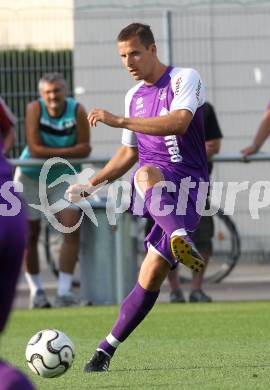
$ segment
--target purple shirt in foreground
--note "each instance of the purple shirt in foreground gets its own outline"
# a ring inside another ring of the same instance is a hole
[[[138,147],[139,155],[139,165],[153,164],[156,166],[165,168],[181,178],[189,176],[196,181],[208,181],[207,161],[205,147],[204,131],[203,106],[205,100],[204,95],[204,87],[199,75],[194,69],[168,67],[164,74],[155,84],[150,86],[141,82],[128,91],[125,101],[125,115],[128,117],[142,117],[146,118],[166,115],[173,110],[186,109],[193,113],[193,118],[189,127],[184,135],[154,136],[146,135],[125,129],[123,130],[122,143],[132,147]]]

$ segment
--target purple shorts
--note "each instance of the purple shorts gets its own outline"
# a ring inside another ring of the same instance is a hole
[[[146,250],[150,248],[150,250],[156,251],[167,261],[168,261],[172,268],[176,267],[178,263],[173,257],[170,246],[170,238],[156,222],[145,239],[145,244]],[[189,233],[195,231],[200,220],[200,216],[196,211],[196,205],[198,193],[198,182],[196,182],[196,187],[188,190],[186,207],[184,215],[176,215],[176,206],[173,211],[173,212],[181,221],[178,228],[184,228]],[[131,186],[132,184],[132,195],[131,199],[130,212],[135,215],[145,218],[152,218],[145,206],[142,197],[137,191],[135,183],[135,179],[136,171],[132,177]],[[177,204],[181,198],[180,187],[181,180],[186,178],[164,168],[158,167],[163,175],[166,182],[171,182],[175,186],[176,192],[168,192],[173,199],[172,203]],[[185,187],[181,186],[181,191],[185,191]],[[191,240],[189,234],[189,242]],[[196,181],[193,178],[192,181]]]

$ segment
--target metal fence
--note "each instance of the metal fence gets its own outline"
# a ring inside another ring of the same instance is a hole
[[[80,87],[82,94],[77,95],[86,107],[99,106],[120,114],[124,112],[124,98],[126,91],[135,83],[122,67],[115,41],[120,30],[129,23],[137,21],[151,25],[157,42],[158,54],[162,61],[178,66],[196,68],[201,74],[206,86],[207,99],[214,104],[223,133],[221,153],[238,152],[250,143],[254,134],[258,127],[269,99],[270,81],[270,53],[266,48],[270,38],[270,26],[269,21],[270,1],[169,1],[133,0],[119,1],[77,0],[75,4],[74,21],[75,36],[74,51],[75,73],[75,85]],[[237,194],[236,210],[234,216],[242,237],[242,248],[246,260],[255,261],[269,261],[270,243],[268,234],[270,223],[270,210],[267,206],[261,213],[259,221],[250,218],[248,191]],[[255,182],[269,180],[268,162],[259,161],[247,165],[234,162],[219,162],[214,165],[213,180],[225,182],[223,183],[249,181],[249,189]],[[93,139],[96,153],[105,154],[112,152],[119,146],[121,133],[116,130],[110,132],[106,126],[99,125],[98,130],[93,132]],[[267,141],[263,150],[268,150],[270,141]]]
[[[51,70],[63,71],[70,82],[70,87],[79,101],[88,109],[94,106],[100,106],[119,114],[124,112],[123,102],[126,91],[134,83],[122,68],[115,44],[115,38],[122,27],[133,21],[140,21],[151,25],[157,40],[159,58],[165,62],[171,62],[177,66],[190,66],[198,69],[206,84],[207,99],[214,104],[223,132],[222,153],[237,152],[249,143],[258,126],[269,98],[270,78],[270,52],[267,45],[270,40],[270,1],[246,1],[120,0],[67,0],[56,1],[50,0],[37,2],[33,0],[10,2],[0,0],[0,51],[3,55],[0,60],[0,92],[19,118],[19,142],[24,143],[23,122],[26,103],[35,97],[37,92],[37,82],[40,72]],[[238,196],[235,219],[243,240],[243,251],[248,259],[265,261],[269,259],[270,245],[268,234],[270,223],[270,211],[268,207],[263,210],[258,221],[251,220],[249,211],[248,198],[244,192]],[[248,164],[232,162],[219,162],[214,165],[213,180],[226,182],[247,180],[251,185],[257,181],[269,181],[268,162],[259,161]],[[119,145],[121,132],[116,130],[110,131],[104,126],[99,126],[98,131],[92,131],[93,150],[96,155],[111,155]],[[41,60],[41,52],[46,52],[46,59]],[[269,140],[265,145],[265,151],[269,146]],[[74,71],[74,82],[72,82],[72,71]],[[63,53],[58,58],[57,51]],[[17,156],[18,148],[13,156]]]
[[[38,81],[43,73],[57,71],[63,73],[67,80],[72,94],[73,94],[73,22],[72,17],[73,11],[73,0],[56,1],[48,0],[44,1],[26,0],[10,1],[0,0],[0,94],[11,108],[18,118],[17,133],[17,143],[12,155],[17,157],[25,143],[24,134],[24,120],[26,104],[38,96]]]
[[[73,91],[73,54],[71,50],[59,51],[52,51],[46,50],[42,51],[34,50],[0,50],[0,89],[2,97],[18,118],[17,133],[18,134],[16,144],[13,150],[12,155],[17,157],[25,144],[24,124],[25,110],[27,103],[38,97],[38,82],[42,74],[49,72],[61,72],[65,76],[72,91]]]
[[[189,1],[115,0],[79,0],[74,3],[74,26],[75,36],[74,41],[75,85],[81,87],[82,94],[78,96],[86,107],[100,106],[119,113],[124,113],[124,98],[126,91],[135,83],[121,65],[116,45],[116,36],[125,25],[135,21],[150,24],[156,39],[159,58],[166,63],[170,62],[176,66],[196,68],[200,73],[206,86],[206,98],[214,104],[224,135],[222,146],[222,152],[236,151],[249,141],[256,129],[269,100],[270,78],[270,53],[266,48],[270,40],[270,26],[269,21],[270,1]],[[109,150],[115,150],[120,138],[120,132],[109,132],[105,126],[99,126],[99,132],[93,135],[98,153],[103,153]]]
[[[228,153],[224,154],[219,154],[214,157],[214,161],[217,169],[221,163],[228,167],[228,178],[221,181],[214,176],[212,182],[212,188],[215,180],[219,186],[222,182],[222,195],[220,203],[215,202],[215,196],[211,197],[212,206],[219,206],[231,219],[236,226],[241,242],[241,254],[240,261],[258,263],[269,263],[270,251],[270,245],[268,233],[268,229],[264,230],[263,226],[268,224],[269,218],[270,196],[270,181],[260,180],[258,174],[258,180],[255,182],[248,182],[242,178],[233,177],[234,166],[241,166],[247,168],[252,163],[256,169],[264,164],[269,164],[270,158],[270,153],[258,153],[243,159],[241,153]],[[80,159],[69,159],[74,164],[81,163],[84,165],[92,164],[96,171],[108,161],[109,157],[93,155],[88,158]],[[14,159],[9,160],[13,166],[40,166],[47,160],[37,159],[26,160]],[[252,192],[257,194],[256,205],[250,201]],[[102,194],[106,196],[106,192]],[[255,191],[256,186],[258,187]]]

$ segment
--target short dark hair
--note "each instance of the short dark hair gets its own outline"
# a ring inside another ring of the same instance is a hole
[[[118,35],[117,40],[119,42],[128,40],[136,36],[138,36],[140,40],[140,41],[146,48],[150,47],[148,46],[155,43],[155,41],[154,36],[149,25],[138,23],[133,23],[122,29]]]

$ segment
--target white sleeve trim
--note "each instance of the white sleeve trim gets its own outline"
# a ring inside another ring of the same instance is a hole
[[[134,132],[127,129],[123,129],[122,136],[122,144],[131,147],[138,147],[136,134]]]
[[[200,107],[204,104],[205,100],[205,94],[204,85],[199,74],[196,70],[189,68],[174,68],[171,73],[172,83],[172,88],[174,93],[174,97],[171,103],[170,110],[171,111],[182,109],[187,109],[194,115],[198,107]]]
[[[122,136],[122,144],[131,147],[138,147],[136,134],[132,131],[127,129],[123,129]],[[125,97],[125,117],[129,118],[130,116],[130,105],[134,94],[140,87],[143,83],[143,81],[137,84],[128,91]]]

